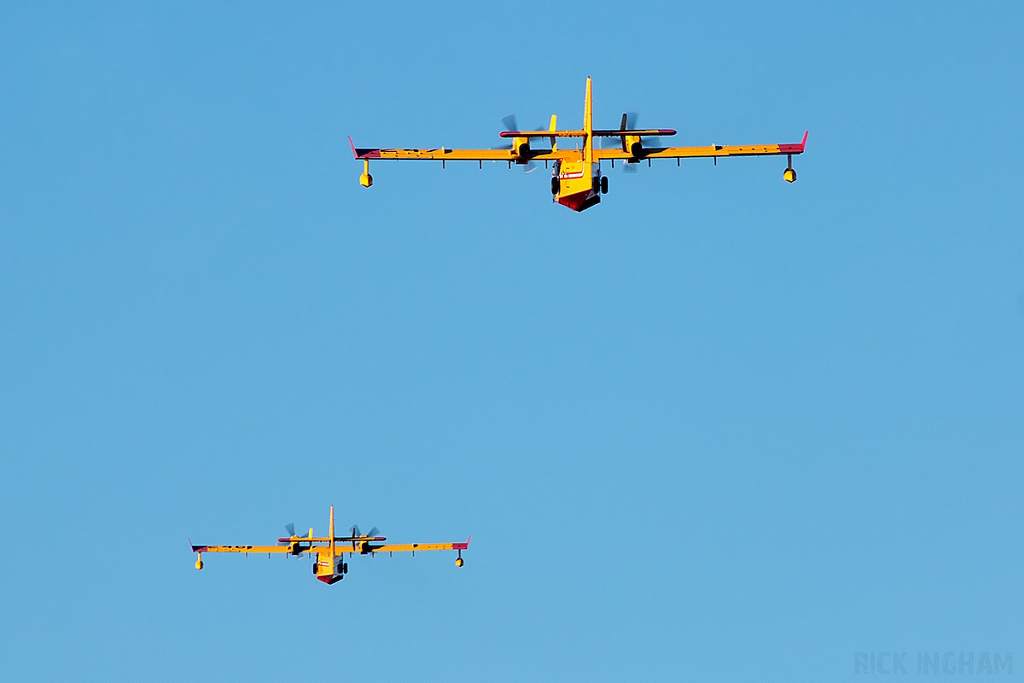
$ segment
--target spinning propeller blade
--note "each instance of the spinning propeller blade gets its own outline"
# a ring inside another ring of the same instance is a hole
[[[517,122],[517,118],[515,114],[509,114],[501,118],[501,121],[506,131],[514,131],[519,130]]]
[[[505,131],[516,131],[521,130],[518,126],[517,116],[512,113],[501,118],[501,122]],[[537,169],[537,164],[531,160],[526,163],[522,164],[524,173],[530,173]],[[513,145],[509,144],[490,148],[493,149],[513,149]],[[529,130],[545,130],[545,127],[539,125]]]
[[[501,119],[502,126],[504,131],[517,130],[516,124],[517,123],[515,114],[509,114]],[[511,150],[513,146],[511,142],[507,144],[501,145],[489,148],[495,150]]]
[[[363,534],[357,525],[352,525],[349,531],[349,535],[345,540],[376,539],[380,536],[380,530],[376,527],[371,528],[367,533]]]
[[[621,117],[619,130],[638,130],[639,112],[624,112]],[[661,146],[661,139],[656,137],[641,138],[641,143],[644,148],[655,148]],[[628,173],[636,173],[638,170],[639,163],[622,163],[623,172]],[[617,139],[619,145],[624,152],[630,153],[626,146],[626,138],[622,137]]]

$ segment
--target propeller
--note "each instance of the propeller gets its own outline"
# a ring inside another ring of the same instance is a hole
[[[659,148],[663,146],[661,137],[657,136],[646,136],[641,139],[645,149]],[[636,112],[627,112],[623,117],[628,129],[638,129],[639,114]]]
[[[638,124],[639,116],[638,112],[626,112],[623,113],[620,125],[620,130],[635,130]]]
[[[501,118],[502,125],[502,129],[506,131],[517,130],[516,126],[516,118],[513,113]],[[491,147],[490,149],[495,150],[511,150],[513,146],[512,143]]]
[[[301,538],[296,536],[295,527],[294,523],[289,523],[284,526],[287,533],[287,537],[278,539],[279,544],[291,546],[294,544],[292,551],[292,555],[299,555],[307,548],[301,544]]]
[[[622,139],[619,137],[600,137],[598,140],[598,144],[604,149],[622,149]],[[625,160],[619,160],[619,166],[625,173],[636,173],[638,164],[636,163],[629,163]]]
[[[308,538],[305,536],[300,536],[296,534],[295,526],[294,523],[287,523],[284,528],[289,536],[277,540],[282,543],[293,540],[301,541]],[[312,534],[312,529],[310,529],[310,534]]]
[[[638,112],[626,112],[621,115],[620,130],[634,130],[638,124],[639,116]],[[623,172],[632,174],[637,172],[639,164],[635,163],[624,162],[622,165]],[[627,152],[630,151],[625,148],[625,139],[620,137],[618,141],[620,148]]]
[[[513,113],[505,116],[500,119],[502,123],[505,131],[515,131],[520,130],[517,123],[517,116]]]
[[[519,130],[517,123],[517,119],[515,114],[508,114],[500,119],[502,124],[502,131],[514,131]],[[512,143],[501,145],[489,148],[496,150],[511,150],[513,147]]]
[[[518,127],[517,117],[513,112],[501,118],[501,122],[505,131],[516,131],[523,130]],[[537,164],[531,160],[526,163],[521,165],[524,167],[524,173],[530,173],[536,170]],[[491,149],[506,149],[511,150],[514,146],[511,144],[500,146]],[[539,125],[529,130],[544,130],[543,126]]]
[[[624,112],[621,117],[619,130],[637,130],[639,123],[639,112]],[[658,148],[662,146],[661,138],[656,136],[650,136],[641,138],[641,145],[646,149]],[[626,162],[622,164],[622,168],[625,173],[636,173],[638,169],[639,164]],[[625,148],[625,138],[609,138],[616,141],[615,147],[621,148],[625,152],[629,153],[631,151]]]
[[[363,534],[357,525],[352,525],[349,531],[350,532],[349,539],[355,539],[364,538],[382,540],[383,537],[380,537],[380,530],[375,526],[370,529],[367,533]]]

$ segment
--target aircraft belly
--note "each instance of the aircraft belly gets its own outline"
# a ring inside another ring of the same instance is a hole
[[[564,162],[559,169],[560,191],[556,198],[558,203],[578,212],[600,202],[600,196],[595,191],[595,165],[589,162],[584,161],[580,162]]]
[[[584,191],[571,194],[561,194],[556,198],[558,203],[575,211],[580,212],[600,202],[600,195],[589,189]]]
[[[342,580],[343,576],[339,574],[332,574],[328,575],[318,575],[316,578],[321,581],[328,585],[332,585],[337,582]]]

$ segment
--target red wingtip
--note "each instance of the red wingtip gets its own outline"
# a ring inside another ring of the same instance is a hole
[[[358,155],[352,139],[351,136],[347,136],[353,153],[354,158],[358,160]]]
[[[466,546],[468,547],[470,543],[471,539],[471,534],[470,534],[467,539],[467,541]]]
[[[779,153],[786,154],[802,154],[805,149],[809,133],[809,131],[806,131],[800,143],[785,143],[779,144]]]

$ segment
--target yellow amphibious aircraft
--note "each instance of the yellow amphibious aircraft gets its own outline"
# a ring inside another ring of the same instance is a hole
[[[625,163],[630,170],[643,160],[668,159],[702,158],[713,158],[717,164],[717,157],[787,155],[788,163],[782,177],[789,183],[796,181],[796,173],[792,166],[792,156],[803,153],[807,142],[807,132],[800,143],[735,146],[714,145],[686,147],[645,146],[644,138],[675,135],[676,131],[671,129],[637,129],[630,125],[630,115],[623,114],[619,129],[594,129],[592,119],[592,81],[587,77],[583,129],[557,130],[556,116],[551,116],[549,130],[515,130],[514,117],[507,117],[513,129],[501,132],[500,137],[513,139],[509,148],[466,150],[441,148],[425,149],[356,148],[350,136],[349,141],[355,158],[365,163],[360,179],[361,186],[370,187],[374,181],[369,172],[369,161],[377,159],[408,160],[438,160],[444,163],[450,160],[474,161],[500,161],[524,165],[536,161],[553,162],[551,189],[554,201],[576,211],[582,211],[600,202],[600,195],[608,192],[608,177],[601,172],[601,161],[609,161],[613,167],[616,160]],[[582,145],[562,149],[556,142],[558,138],[582,138]],[[549,139],[550,149],[536,149],[531,146],[531,139]],[[615,144],[611,147],[595,148],[594,138],[607,138]]]
[[[411,552],[450,550],[458,551],[456,567],[465,565],[460,552],[469,548],[469,539],[465,542],[441,543],[384,544],[386,537],[378,535],[376,528],[363,535],[356,526],[352,527],[348,536],[335,537],[334,507],[330,506],[329,533],[327,537],[314,537],[312,527],[306,536],[296,536],[293,525],[287,525],[289,536],[277,539],[279,545],[261,546],[242,545],[220,546],[190,544],[192,551],[197,553],[196,570],[203,570],[202,553],[249,553],[285,554],[293,556],[312,555],[316,558],[312,567],[315,578],[329,585],[341,581],[348,572],[348,564],[344,560],[345,554],[374,555],[378,553]]]

